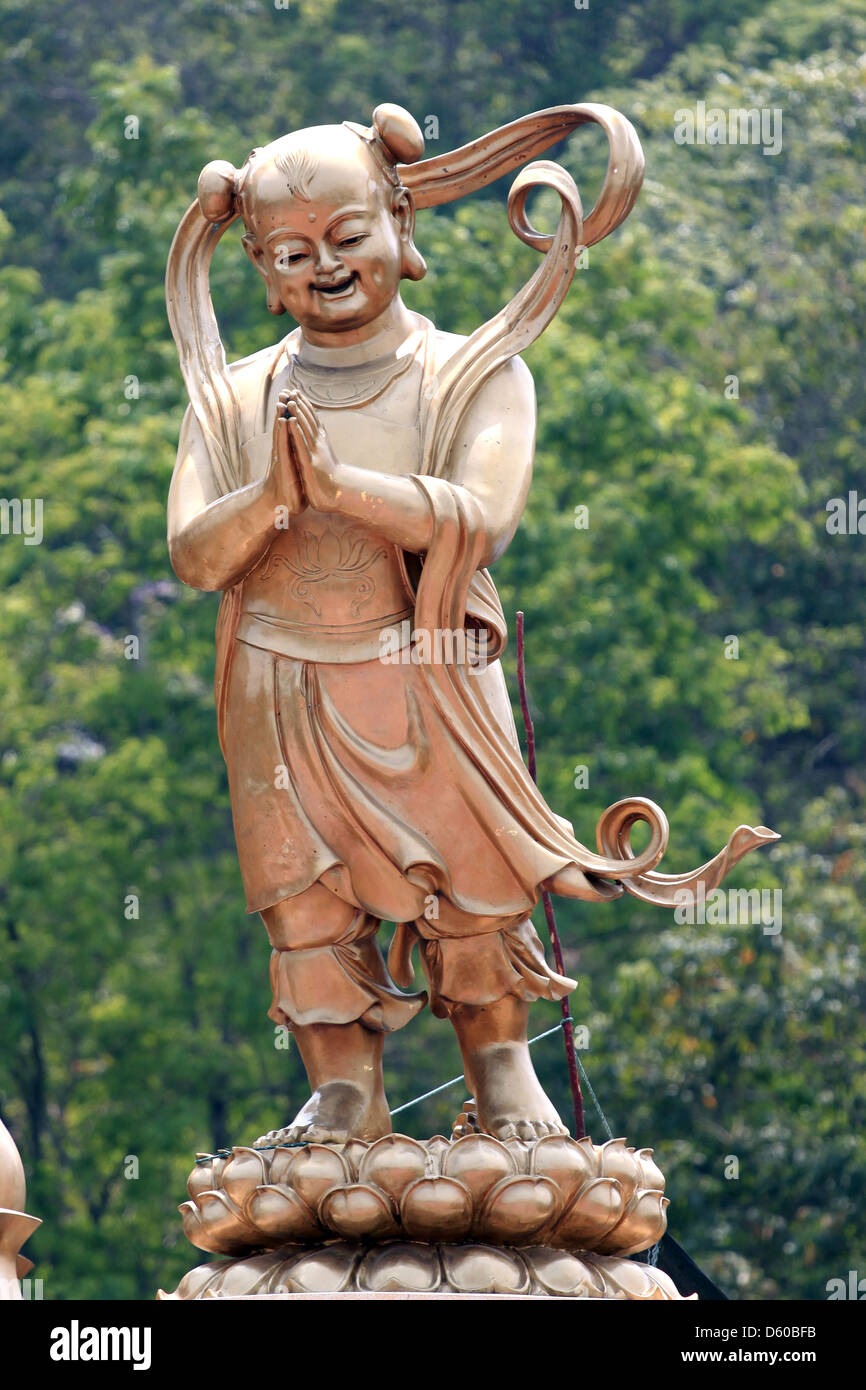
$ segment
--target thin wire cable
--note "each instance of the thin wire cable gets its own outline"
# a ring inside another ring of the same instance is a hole
[[[391,1116],[401,1113],[455,1085],[464,1080],[464,1074],[460,1075],[389,1111]],[[613,1137],[612,1133],[583,1066],[578,1056],[578,1064],[586,1082],[588,1091],[604,1126],[609,1138]],[[574,1019],[569,1015],[552,1028],[528,1040],[530,1046],[556,1033],[567,1024],[573,1025]],[[218,1149],[216,1153],[196,1155],[195,1164],[200,1165],[218,1158],[227,1158],[231,1156],[232,1149]],[[307,1147],[309,1141],[301,1140],[288,1143],[253,1146],[256,1152],[273,1150],[277,1148],[298,1147]]]
[[[465,1079],[464,1074],[460,1075],[436,1087],[420,1096],[393,1109],[389,1113],[393,1116],[414,1106]],[[527,1041],[529,1046],[557,1032],[562,1027],[562,1023]]]
[[[585,1068],[577,1052],[575,1052],[575,1058],[591,1099],[598,1114],[608,1139],[614,1139],[613,1133],[592,1086]]]

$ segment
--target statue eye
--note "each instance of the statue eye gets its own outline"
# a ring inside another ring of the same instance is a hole
[[[358,233],[342,239],[339,243],[339,245],[344,247],[348,246],[350,247],[361,243],[367,235],[363,233]]]
[[[307,259],[307,252],[297,249],[291,250],[284,245],[279,245],[275,248],[274,257],[274,261],[275,267],[279,270],[285,270]]]

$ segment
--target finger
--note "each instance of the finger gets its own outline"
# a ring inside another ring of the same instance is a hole
[[[288,471],[295,472],[293,445],[289,428],[290,423],[288,417],[278,417],[276,424],[276,443],[277,453],[281,466]]]
[[[297,418],[290,417],[288,427],[299,468],[303,471],[311,467],[311,455],[310,450]]]
[[[294,399],[289,404],[290,418],[294,420],[302,432],[310,452],[314,449],[318,432],[317,428],[311,421],[309,415],[298,400]]]
[[[307,423],[313,439],[317,435],[321,427],[319,419],[314,407],[307,398],[302,395],[298,397],[299,410],[302,416]]]
[[[294,391],[290,399],[291,409],[310,426],[315,433],[319,427],[319,421],[315,410],[310,401],[300,391]]]

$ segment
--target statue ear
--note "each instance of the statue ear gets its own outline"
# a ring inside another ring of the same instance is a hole
[[[403,250],[401,277],[416,281],[422,279],[427,271],[426,262],[418,250],[414,242],[415,220],[415,207],[410,192],[401,188],[395,195],[392,205],[392,214],[398,222]]]
[[[247,233],[241,238],[245,251],[252,263],[265,281],[267,288],[267,306],[270,313],[277,315],[285,313],[285,308],[272,281],[265,263],[263,250],[252,233]]]
[[[241,239],[246,253],[254,266],[267,282],[268,276],[263,260],[263,251],[253,234],[248,232],[243,235]]]

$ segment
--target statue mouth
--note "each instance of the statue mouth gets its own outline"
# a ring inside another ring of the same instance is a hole
[[[357,272],[352,272],[347,276],[338,281],[325,284],[321,283],[315,283],[314,288],[317,293],[331,299],[342,297],[351,293],[357,279]]]

